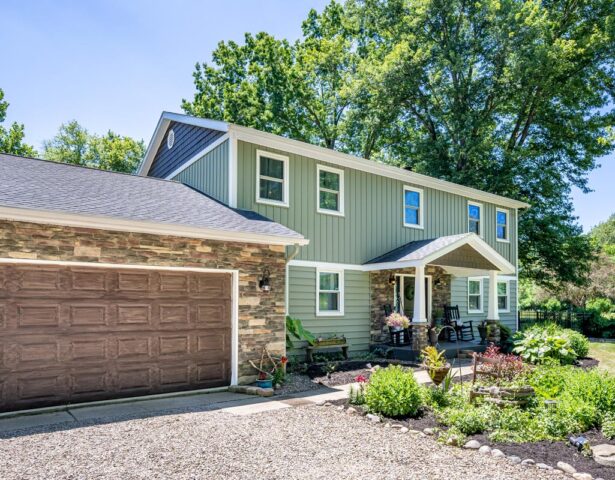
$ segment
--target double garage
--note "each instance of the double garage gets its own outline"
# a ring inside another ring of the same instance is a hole
[[[1,382],[0,409],[18,409],[37,405],[85,401],[95,399],[224,386],[231,383],[232,341],[232,274],[185,269],[125,268],[99,266],[22,263],[0,263],[0,374]]]

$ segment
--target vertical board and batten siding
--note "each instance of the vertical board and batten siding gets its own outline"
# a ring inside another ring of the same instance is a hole
[[[348,270],[344,271],[344,316],[316,316],[317,293],[316,288],[316,269],[305,267],[289,267],[288,294],[289,298],[288,313],[291,317],[300,318],[305,328],[315,334],[342,334],[349,340],[351,352],[365,351],[369,349],[370,335],[370,296],[369,273]],[[290,351],[289,354],[304,354],[304,350]]]
[[[335,165],[309,158],[245,142],[238,141],[238,207],[255,211],[300,233],[310,240],[310,245],[302,247],[297,259],[303,260],[351,264],[361,264],[409,242],[419,240],[467,232],[467,202],[472,199],[435,189],[412,184],[408,182]],[[289,208],[256,203],[256,153],[257,149],[289,156],[290,175]],[[327,165],[344,170],[345,217],[317,213],[317,164]],[[510,243],[497,242],[495,238],[495,219],[496,205],[483,202],[484,240],[515,265],[516,252],[515,209],[509,209]],[[403,227],[403,190],[404,184],[423,189],[424,219],[424,229]]]
[[[453,277],[451,284],[451,305],[459,305],[460,316],[465,320],[474,320],[474,327],[481,321],[487,319],[489,300],[488,296],[490,285],[488,278],[483,278],[483,309],[482,313],[468,313],[468,277]],[[505,313],[501,311],[499,314],[501,322],[506,325],[514,331],[517,329],[517,311],[516,298],[517,282],[513,280],[509,280],[509,290],[510,312]],[[476,330],[475,335],[479,335]]]
[[[165,134],[147,175],[160,178],[165,178],[172,173],[185,162],[189,160],[212,143],[225,134],[225,132],[195,126],[176,122],[171,122]],[[170,150],[167,146],[167,135],[172,128],[174,132],[174,143]]]
[[[228,204],[229,200],[228,196],[229,182],[229,160],[228,162],[229,149],[228,140],[226,140],[173,178],[175,180],[184,183],[201,192],[206,194],[223,203]]]

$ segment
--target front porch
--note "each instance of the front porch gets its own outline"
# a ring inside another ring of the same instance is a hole
[[[499,319],[497,289],[498,274],[513,274],[516,268],[475,234],[463,234],[409,243],[365,264],[370,273],[371,299],[371,349],[381,347],[392,349],[394,358],[409,360],[416,359],[422,349],[430,344],[429,331],[433,326],[444,326],[444,307],[452,304],[451,286],[455,277],[485,277],[489,278],[487,322],[490,326],[488,342],[499,341],[499,330],[497,326]],[[466,316],[458,321],[452,320],[453,327],[462,324],[473,328],[467,328],[458,342],[448,342],[441,334],[438,344],[452,356],[456,356],[458,350],[483,351],[486,345],[480,345],[480,337],[477,327],[485,318],[467,316],[470,309],[466,308],[464,312]],[[405,335],[410,337],[408,345],[397,345],[397,336],[392,336],[386,323],[386,316],[392,312],[398,312],[410,319],[410,327]],[[452,340],[458,339],[453,333]]]
[[[451,359],[459,358],[461,352],[476,352],[481,353],[486,350],[486,344],[480,344],[480,339],[473,340],[456,342],[454,341],[439,341],[437,345],[438,350],[444,350],[446,358]],[[374,344],[371,345],[372,350],[384,348],[388,349],[389,358],[405,361],[418,361],[420,356],[420,351],[414,349],[412,345],[402,346],[398,346],[386,344]]]

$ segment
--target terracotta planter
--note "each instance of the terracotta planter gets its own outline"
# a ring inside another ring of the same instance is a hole
[[[429,376],[435,385],[440,385],[452,367],[448,363],[444,366],[435,368],[428,367],[430,366],[425,365],[425,368],[427,368]]]

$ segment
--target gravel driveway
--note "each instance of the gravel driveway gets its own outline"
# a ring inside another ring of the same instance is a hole
[[[89,479],[93,478],[154,479],[170,478],[185,479],[325,479],[346,478],[369,479],[541,479],[554,477],[536,469],[517,466],[470,451],[442,446],[429,439],[368,423],[365,419],[338,412],[335,407],[305,406],[242,416],[237,416],[221,411],[194,412],[122,421],[99,425],[84,425],[74,429],[38,432],[0,440],[0,470],[2,479]]]

